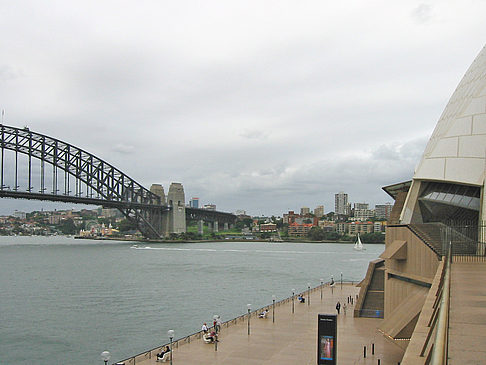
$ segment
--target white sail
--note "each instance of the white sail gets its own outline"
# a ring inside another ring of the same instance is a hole
[[[359,233],[358,232],[356,243],[355,241],[354,249],[360,251],[364,249],[363,246],[363,245],[360,239]]]

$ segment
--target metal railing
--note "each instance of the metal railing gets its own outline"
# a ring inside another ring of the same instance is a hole
[[[380,309],[360,309],[359,312],[359,317],[372,318],[384,318],[384,310]]]
[[[426,364],[437,365],[442,365],[447,364],[448,344],[449,318],[450,292],[450,277],[452,253],[452,243],[449,243],[444,270],[444,274],[441,288],[439,309],[437,314],[434,344],[431,350],[430,357],[430,362],[426,362]]]
[[[162,349],[169,345],[169,342],[162,345],[145,351],[123,360],[117,362],[113,364],[135,365],[140,362],[150,359],[158,353],[160,353]],[[249,314],[250,318],[255,317],[265,309],[271,310],[273,303],[254,310],[249,313],[246,313],[222,323],[221,326],[227,328],[231,325],[236,324],[248,319]],[[174,348],[178,348],[179,346],[197,339],[201,339],[204,332],[202,330],[173,341],[171,346]],[[299,294],[307,295],[309,289],[305,289],[294,293],[293,296],[275,302],[275,306],[279,306],[292,301],[292,297],[296,301]],[[311,288],[309,292],[313,292],[323,287],[329,286],[331,282],[326,282],[321,285]],[[343,284],[352,285],[356,283],[355,281],[343,281]],[[207,328],[211,329],[214,327],[209,327]]]
[[[463,262],[467,263],[480,262],[486,262],[486,222],[482,222],[482,224],[474,224],[444,225],[441,229],[441,239],[443,246],[444,256],[450,250],[446,245],[451,245],[452,262]]]

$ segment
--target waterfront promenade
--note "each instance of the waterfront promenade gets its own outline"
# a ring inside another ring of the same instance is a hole
[[[355,298],[359,291],[356,286],[346,283],[341,287],[338,282],[333,290],[327,286],[323,288],[323,298],[321,302],[321,289],[317,288],[311,291],[310,304],[294,302],[295,313],[292,313],[292,302],[289,298],[275,306],[275,324],[272,320],[272,309],[270,305],[268,318],[260,319],[253,312],[250,322],[250,335],[248,335],[248,317],[244,316],[223,324],[217,350],[214,345],[204,343],[199,334],[178,341],[174,346],[173,363],[186,365],[195,364],[230,364],[234,365],[271,364],[310,364],[315,365],[317,361],[317,313],[336,314],[335,306],[337,301],[347,304],[347,297],[351,295]],[[359,364],[377,364],[379,358],[382,365],[398,364],[403,355],[403,350],[380,334],[376,329],[382,319],[353,318],[354,305],[349,305],[345,315],[342,308],[338,320],[338,364],[346,365]],[[155,360],[155,350],[125,361],[125,365],[134,364],[146,365],[158,364]],[[367,346],[367,359],[363,358],[363,346]],[[207,323],[211,323],[211,314],[208,314]],[[371,354],[373,343],[375,348],[375,355]]]

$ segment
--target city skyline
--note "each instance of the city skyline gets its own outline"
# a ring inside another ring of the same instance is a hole
[[[4,124],[23,127],[69,142],[109,162],[146,187],[160,182],[167,190],[171,182],[183,183],[187,197],[200,196],[202,203],[213,203],[222,211],[246,210],[251,215],[264,215],[320,205],[332,212],[335,192],[347,191],[351,202],[367,201],[372,206],[392,201],[380,187],[410,179],[439,116],[468,65],[484,45],[486,4],[480,2],[436,1],[393,4],[388,2],[327,4],[313,0],[296,6],[293,2],[220,2],[162,4],[151,0],[142,4],[85,1],[77,3],[52,2],[50,7],[33,1],[0,4],[5,21],[0,24],[5,52],[0,63],[0,109],[5,109]],[[52,209],[53,203],[1,199],[0,214],[21,210]]]

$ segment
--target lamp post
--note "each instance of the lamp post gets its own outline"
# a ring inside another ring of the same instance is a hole
[[[251,308],[251,304],[247,304],[248,314],[248,335],[250,335],[250,316]]]
[[[335,285],[334,280],[332,275],[331,277],[331,285],[330,283],[331,288],[331,292],[333,295],[333,289]]]
[[[273,303],[272,308],[272,322],[275,323],[275,306],[276,296],[274,295],[272,295],[272,299]]]
[[[101,353],[101,357],[105,364],[106,365],[111,356],[109,351],[104,351]]]
[[[216,335],[215,336],[214,342],[215,346],[215,351],[217,351],[218,337],[218,319],[218,315],[214,315],[213,317],[215,325],[214,327]]]
[[[295,293],[295,289],[292,289],[292,313],[294,313],[294,305]]]
[[[343,280],[343,274],[341,271],[341,288],[342,290]]]
[[[170,364],[172,365],[173,359],[173,348],[172,343],[174,336],[175,331],[173,330],[169,330],[167,333],[170,340]]]
[[[310,283],[308,283],[308,306],[310,306]]]
[[[324,279],[322,277],[320,280],[320,298],[322,302],[323,294],[323,283]]]

